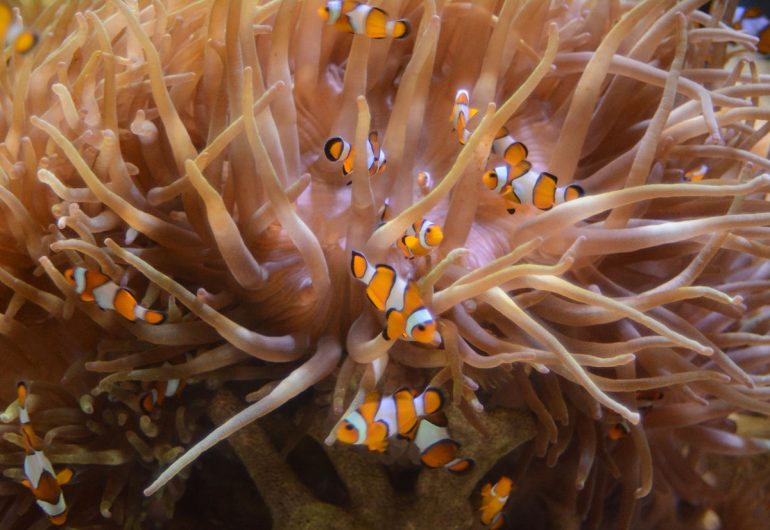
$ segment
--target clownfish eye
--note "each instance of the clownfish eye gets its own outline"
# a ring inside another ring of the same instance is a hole
[[[432,229],[432,227],[428,227],[426,230],[426,233],[430,233]]]
[[[353,430],[354,428],[352,424],[349,423],[345,425],[345,429],[348,430]]]
[[[425,331],[425,326],[422,324],[418,324],[417,327],[418,330],[421,331]]]

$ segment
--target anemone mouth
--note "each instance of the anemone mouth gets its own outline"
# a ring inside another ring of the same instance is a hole
[[[353,19],[344,14],[334,26],[324,24],[331,10],[310,2],[93,2],[80,0],[23,7],[21,14],[41,36],[35,49],[22,56],[7,48],[0,62],[0,298],[0,342],[11,370],[0,373],[0,395],[11,405],[3,415],[0,466],[20,481],[19,437],[12,385],[19,379],[31,380],[31,418],[54,465],[90,466],[90,484],[64,487],[102,493],[98,511],[73,506],[74,525],[112,516],[131,526],[125,501],[164,470],[145,492],[154,493],[207,449],[240,430],[272,459],[276,454],[255,422],[294,399],[316,440],[333,443],[338,423],[372,391],[440,385],[451,399],[449,428],[477,464],[455,491],[435,478],[421,479],[415,504],[392,520],[431,527],[448,514],[468,522],[467,497],[493,473],[535,477],[510,495],[518,503],[570,486],[564,512],[603,528],[644,527],[685,517],[671,506],[684,502],[727,522],[755,508],[723,493],[732,476],[705,455],[753,455],[767,451],[767,276],[770,177],[767,75],[750,51],[757,39],[731,28],[735,2],[715,3],[707,13],[695,1],[619,3],[401,2],[387,20],[407,19],[413,29],[405,39],[371,39],[338,31]],[[168,318],[128,323],[92,292],[100,286],[135,292],[138,304]],[[236,436],[231,442],[273,513],[299,518],[269,491],[266,477],[277,476]],[[427,218],[442,239],[409,260],[394,244]],[[150,501],[132,501],[139,512],[167,519],[183,490],[181,477]],[[359,526],[393,510],[381,502],[374,510],[317,508]],[[360,488],[364,457],[352,473],[335,447],[323,447],[343,480]],[[509,160],[501,145],[517,146],[519,176],[502,186],[495,170]],[[389,270],[391,290],[376,300],[370,277],[379,266]],[[448,499],[442,509],[419,513],[429,483]],[[318,502],[291,479],[283,492],[309,510]],[[17,489],[0,487],[0,507],[28,507]],[[462,131],[452,131],[457,101],[469,108]],[[73,282],[76,269],[101,272],[99,283]],[[198,441],[203,414],[220,426]],[[246,408],[228,393],[249,383]],[[351,147],[337,156],[328,143],[337,139]],[[229,419],[204,401],[225,404]],[[389,500],[396,494],[372,477]],[[550,193],[534,189],[547,179]],[[390,295],[397,284],[403,304]]]

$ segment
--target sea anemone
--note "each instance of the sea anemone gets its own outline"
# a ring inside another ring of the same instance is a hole
[[[736,2],[713,2],[709,12],[698,10],[707,0],[468,2],[383,2],[388,17],[407,19],[412,32],[400,39],[348,35],[318,18],[321,1],[167,0],[76,0],[33,3],[20,15],[41,35],[37,48],[22,56],[8,48],[0,62],[0,200],[2,204],[0,274],[6,311],[0,320],[4,357],[0,394],[12,404],[15,379],[40,390],[30,414],[55,465],[71,464],[84,480],[63,489],[73,500],[72,523],[133,526],[169,518],[181,487],[163,495],[169,480],[221,440],[229,438],[278,528],[333,527],[334,521],[375,528],[385,519],[417,526],[470,527],[476,517],[468,496],[504,471],[515,480],[509,510],[527,527],[645,528],[755,520],[757,507],[728,497],[729,484],[744,484],[712,455],[748,456],[768,451],[768,439],[736,430],[736,418],[764,419],[770,411],[767,304],[770,167],[766,155],[769,83],[749,54],[757,39],[729,26]],[[388,479],[377,460],[334,445],[335,424],[370,391],[441,386],[448,398],[449,429],[478,466],[465,476],[446,479],[441,470],[422,470],[416,489]],[[489,153],[502,126],[528,147],[527,160],[565,185],[579,183],[586,195],[544,211],[523,205],[510,215],[502,198],[482,185],[482,174],[501,162]],[[385,314],[372,308],[350,270],[354,251],[414,282],[442,337],[436,345],[384,336]],[[63,275],[72,266],[100,272],[120,287],[132,287],[143,307],[163,308],[169,318],[160,325],[129,321],[82,298]],[[394,244],[423,217],[441,227],[444,239],[430,255],[407,261]],[[148,385],[183,377],[194,387],[153,417],[138,405]],[[22,456],[11,404],[0,452],[6,475],[18,483]],[[448,118],[459,89],[466,89],[479,113],[468,123],[468,140],[461,146]],[[7,521],[29,521],[33,498],[13,482],[0,488]],[[329,465],[327,473],[289,469],[276,447],[308,447]],[[355,147],[352,181],[323,154],[327,138],[340,136]],[[114,517],[111,504],[89,505],[86,491],[114,482],[118,473],[127,516]],[[378,131],[388,167],[371,176],[366,158],[370,131]],[[316,443],[300,444],[288,419],[296,416]],[[218,426],[201,439],[193,435],[204,411]],[[319,482],[333,476],[327,490],[345,491],[341,501],[325,499]],[[362,493],[370,488],[383,496],[368,506]],[[394,500],[410,491],[412,499],[397,511]],[[115,450],[120,464],[94,457]],[[151,485],[150,476],[183,450]],[[159,494],[156,507],[136,499]]]

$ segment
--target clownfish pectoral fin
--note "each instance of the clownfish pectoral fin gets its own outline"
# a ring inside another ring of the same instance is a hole
[[[478,112],[478,109],[476,108],[470,108],[469,111],[469,120],[475,116]]]
[[[389,433],[387,425],[381,421],[376,421],[367,427],[367,446],[370,451],[383,452],[387,449],[387,441]]]
[[[392,308],[386,312],[386,326],[383,332],[383,337],[387,340],[393,340],[403,335],[406,328],[406,321],[402,313]]]
[[[557,182],[557,178],[553,175],[544,171],[537,179],[532,191],[532,202],[534,206],[541,210],[548,210],[553,207],[555,199],[555,194]]]
[[[65,468],[56,475],[56,480],[59,485],[65,485],[69,483],[72,479],[74,475],[73,471],[69,468]]]

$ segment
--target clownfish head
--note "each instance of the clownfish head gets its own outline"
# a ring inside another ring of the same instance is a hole
[[[436,225],[431,225],[426,228],[424,236],[425,241],[429,246],[434,247],[439,246],[443,239],[443,233],[440,227]]]
[[[513,483],[511,479],[505,476],[503,476],[497,483],[495,489],[496,493],[502,497],[507,497],[510,493],[513,487]]]
[[[337,431],[337,440],[343,443],[348,444],[353,444],[357,442],[359,438],[359,434],[358,430],[354,424],[347,420],[343,420],[340,424]]]
[[[76,285],[76,281],[74,276],[75,270],[74,268],[70,268],[64,271],[64,276],[67,281],[72,285]]]
[[[488,189],[493,190],[497,189],[499,178],[495,170],[491,170],[483,174],[482,180],[484,184]]]

